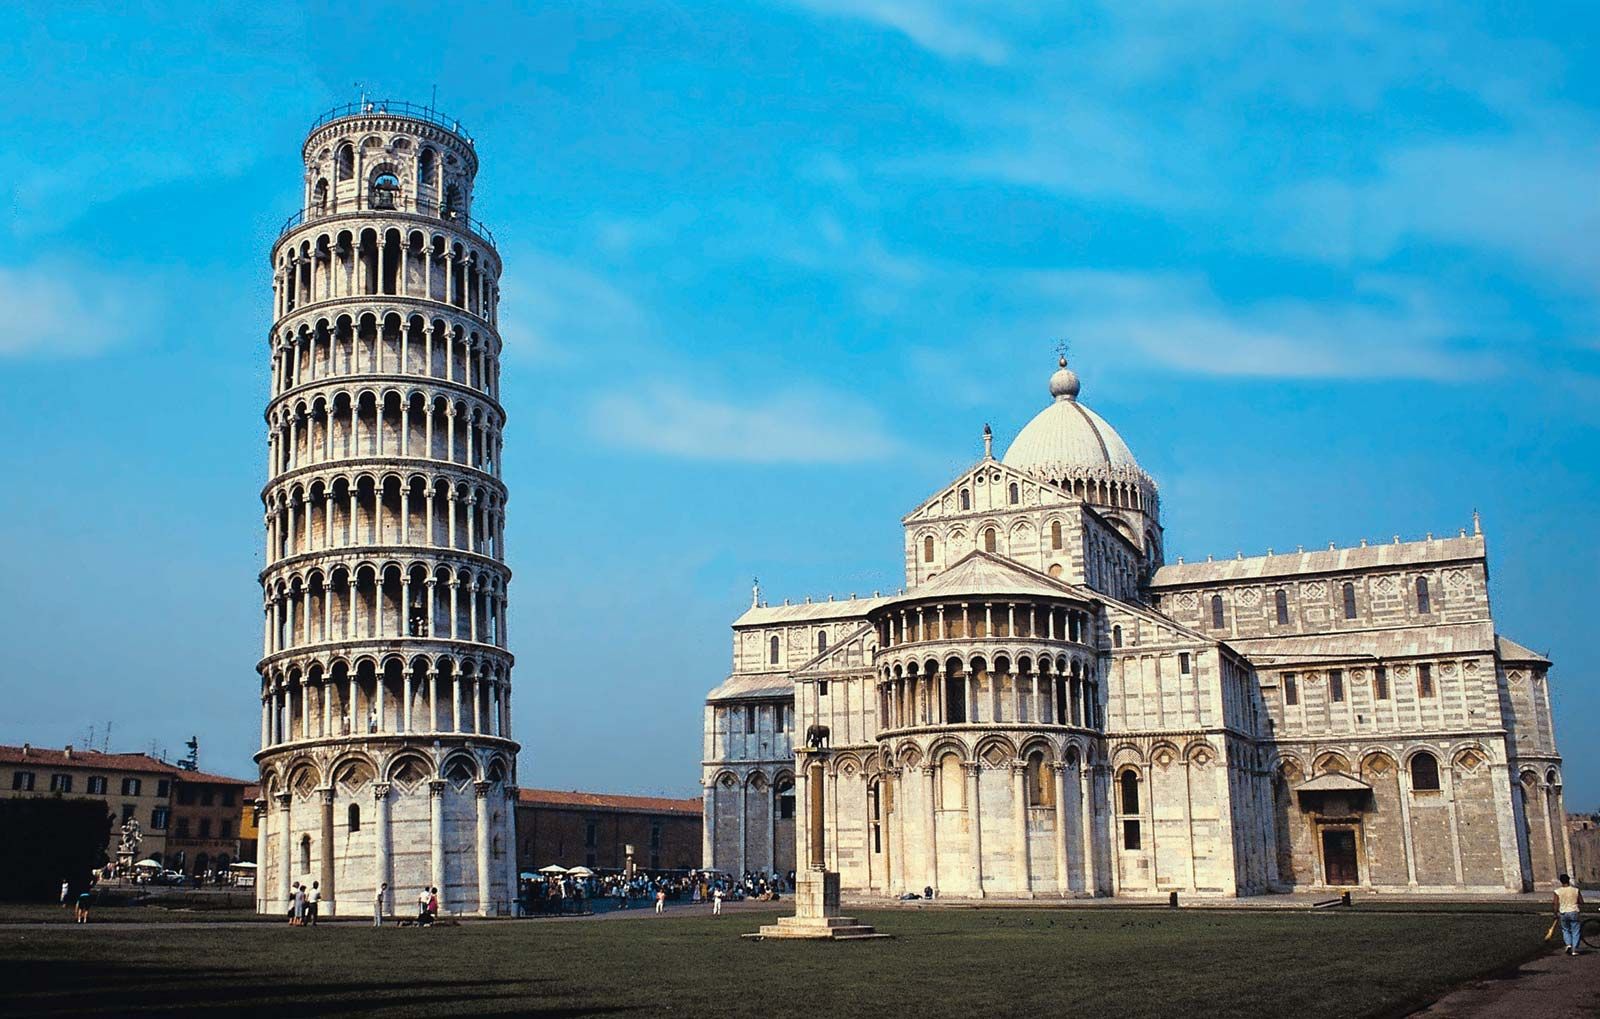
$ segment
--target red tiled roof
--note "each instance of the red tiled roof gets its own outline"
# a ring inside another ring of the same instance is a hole
[[[19,746],[0,746],[0,764],[95,768],[111,771],[126,771],[172,775],[179,771],[176,767],[144,754],[114,754],[88,750],[73,749],[70,758],[65,750],[30,746],[26,748]]]
[[[533,805],[615,810],[654,813],[691,814],[701,815],[703,804],[699,797],[680,799],[523,788],[519,790],[519,802]]]
[[[244,798],[248,800],[253,800],[259,798],[261,790],[259,784],[252,783],[245,786]]]
[[[202,783],[221,784],[245,787],[253,786],[254,780],[238,779],[209,773],[180,770],[178,774],[178,781],[188,783]]]

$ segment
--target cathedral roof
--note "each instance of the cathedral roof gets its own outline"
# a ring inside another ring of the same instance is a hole
[[[920,600],[943,597],[962,598],[998,596],[1011,596],[1092,599],[1099,597],[1079,588],[1022,566],[1008,559],[975,549],[938,576],[908,592],[903,600]]]
[[[873,609],[890,599],[882,597],[858,598],[852,597],[847,600],[833,600],[774,606],[760,605],[749,608],[733,622],[735,628],[863,618]]]
[[[706,701],[741,700],[774,697],[792,697],[794,688],[792,680],[787,670],[757,673],[736,673],[708,693]]]
[[[1081,386],[1077,375],[1067,368],[1064,356],[1051,379],[1049,389],[1054,401],[1037,414],[1014,439],[1001,462],[1039,477],[1055,478],[1067,475],[1073,468],[1094,467],[1118,467],[1139,470],[1139,464],[1120,435],[1102,418],[1076,400]]]
[[[1535,663],[1548,666],[1551,662],[1547,657],[1531,650],[1520,644],[1502,636],[1496,635],[1496,648],[1498,656],[1502,662]]]
[[[1444,624],[1261,638],[1228,637],[1226,643],[1264,669],[1282,667],[1292,663],[1329,664],[1345,659],[1376,660],[1489,652],[1495,644],[1491,625],[1487,621],[1466,623]]]
[[[1346,572],[1353,570],[1478,559],[1485,556],[1484,539],[1477,534],[1459,537],[1439,538],[1411,542],[1378,544],[1357,547],[1164,565],[1151,578],[1149,586],[1154,589],[1224,582],[1245,582],[1275,577]]]

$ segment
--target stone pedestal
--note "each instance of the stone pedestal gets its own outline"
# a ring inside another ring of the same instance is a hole
[[[800,872],[797,876],[795,896],[796,912],[794,916],[781,918],[777,924],[763,926],[758,933],[743,936],[754,939],[785,939],[852,940],[890,937],[876,932],[872,926],[858,923],[854,918],[841,915],[840,894],[840,877],[837,872],[814,869]]]

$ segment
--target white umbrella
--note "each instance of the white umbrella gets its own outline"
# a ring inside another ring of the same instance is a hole
[[[236,862],[230,865],[230,869],[257,869],[257,864],[250,862]]]
[[[586,877],[593,876],[595,872],[584,866],[578,866],[566,872],[571,876],[580,877]]]
[[[541,874],[564,874],[568,872],[566,868],[553,864],[539,870]]]
[[[162,863],[153,859],[147,859],[142,861],[137,862],[133,866],[137,868],[153,868],[159,870],[162,868]]]

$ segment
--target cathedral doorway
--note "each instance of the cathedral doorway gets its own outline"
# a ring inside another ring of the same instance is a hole
[[[1349,828],[1325,828],[1321,831],[1325,882],[1329,886],[1349,886],[1359,884],[1359,872],[1355,829]]]

